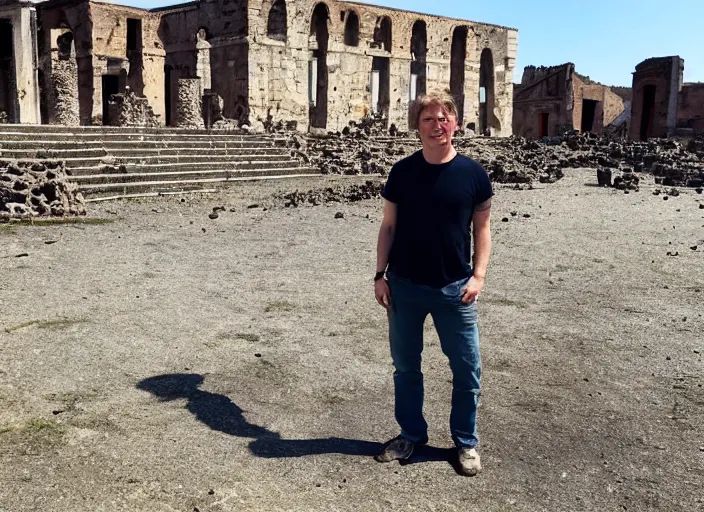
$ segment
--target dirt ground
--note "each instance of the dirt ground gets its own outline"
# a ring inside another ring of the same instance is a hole
[[[384,310],[374,302],[372,288],[381,200],[293,208],[271,207],[273,193],[352,182],[348,178],[241,184],[213,195],[91,204],[89,215],[107,222],[40,226],[0,226],[0,511],[405,511],[691,511],[704,509],[704,318],[704,197],[689,189],[665,201],[651,181],[631,194],[595,187],[595,171],[568,170],[565,179],[530,190],[496,189],[492,220],[494,247],[486,289],[479,302],[484,372],[479,427],[484,472],[476,478],[459,477],[452,464],[448,426],[451,376],[429,318],[424,356],[430,445],[407,464],[378,464],[369,456],[398,431],[393,418],[392,379]],[[217,205],[226,207],[214,221],[207,216]]]

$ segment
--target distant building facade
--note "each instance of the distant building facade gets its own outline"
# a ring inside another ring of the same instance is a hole
[[[150,10],[83,0],[52,0],[37,3],[18,0],[0,0],[0,67],[0,109],[10,122],[80,125],[116,124],[129,117],[115,110],[115,95],[124,95],[118,106],[127,103],[128,91],[147,100],[140,108],[160,125],[181,126],[209,122],[213,111],[219,116],[259,128],[270,122],[283,121],[301,131],[338,130],[371,114],[404,131],[409,128],[409,105],[417,95],[433,88],[449,88],[459,104],[462,126],[486,134],[505,136],[512,134],[513,74],[517,52],[517,30],[504,27],[336,0],[203,0]]]

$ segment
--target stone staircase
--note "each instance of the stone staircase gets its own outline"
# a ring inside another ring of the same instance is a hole
[[[0,125],[0,159],[49,159],[63,161],[69,174],[88,201],[173,194],[202,191],[217,184],[247,180],[276,179],[321,175],[318,169],[307,166],[293,155],[284,138],[275,135],[216,132],[167,128],[65,127],[41,125]]]

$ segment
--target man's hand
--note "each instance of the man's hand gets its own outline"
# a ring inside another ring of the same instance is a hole
[[[374,281],[374,287],[375,297],[378,303],[386,309],[388,310],[390,305],[390,291],[386,279],[382,278]]]
[[[472,276],[468,282],[463,292],[462,298],[462,302],[466,304],[470,304],[476,301],[484,287],[484,283],[485,279],[482,277]]]

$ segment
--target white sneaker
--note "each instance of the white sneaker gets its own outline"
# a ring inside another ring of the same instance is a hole
[[[460,447],[458,450],[458,456],[460,469],[463,474],[467,476],[476,476],[482,469],[480,457],[475,448]]]

